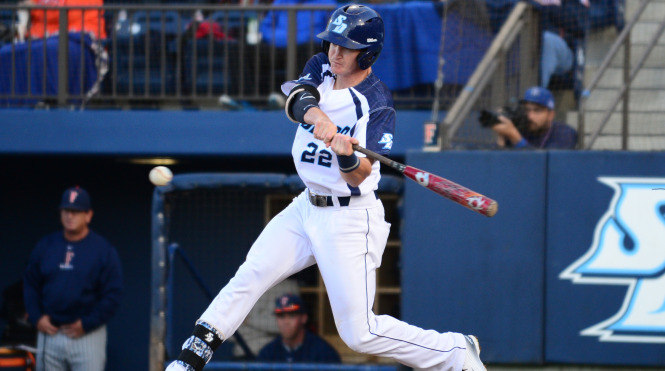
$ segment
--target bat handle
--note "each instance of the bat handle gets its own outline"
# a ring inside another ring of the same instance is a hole
[[[367,153],[372,152],[357,144],[352,144],[352,148],[355,152],[356,151],[360,152],[368,156],[371,156]],[[376,155],[378,155],[377,153]]]
[[[365,154],[369,158],[371,158],[393,168],[398,171],[402,173],[404,172],[406,166],[400,163],[378,154],[359,145],[353,144],[352,146],[353,150]]]

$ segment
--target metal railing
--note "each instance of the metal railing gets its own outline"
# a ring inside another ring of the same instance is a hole
[[[630,36],[633,29],[651,1],[652,0],[642,0],[638,9],[614,42],[591,81],[581,94],[578,113],[579,132],[578,143],[578,148],[590,149],[610,120],[611,116],[622,101],[621,130],[621,150],[628,150],[629,124],[629,95],[632,83],[656,45],[659,39],[665,30],[665,19],[662,20],[646,48],[645,52],[631,70],[631,40]],[[586,108],[590,95],[596,88],[616,55],[623,45],[624,50],[623,69],[623,80],[621,88],[600,121],[600,124],[593,133],[588,144],[584,144],[585,132],[585,118]]]
[[[325,5],[274,6],[270,5],[122,5],[96,7],[29,7],[13,5],[0,5],[0,14],[12,14],[4,19],[12,25],[18,21],[17,11],[58,11],[60,15],[59,31],[42,40],[28,37],[24,43],[5,43],[0,54],[12,71],[0,77],[0,106],[33,105],[42,104],[60,106],[190,106],[217,106],[221,103],[228,108],[237,108],[244,102],[261,107],[279,103],[280,97],[271,93],[278,92],[281,82],[297,77],[308,59],[320,49],[320,42],[315,36],[320,30],[320,18],[326,19],[335,6]],[[103,25],[107,37],[101,40],[78,34],[68,27],[66,14],[71,11],[97,12],[98,24]],[[430,86],[421,86],[394,93],[396,106],[429,107],[435,90]],[[256,28],[265,20],[271,26],[270,35],[261,35]],[[285,13],[288,26],[280,27],[273,18],[279,12]],[[90,53],[92,42],[97,42],[101,47]],[[303,38],[303,20],[309,25]],[[98,91],[91,89],[99,76]],[[108,69],[104,76],[100,71],[105,65]],[[280,44],[279,35],[285,38],[285,44]],[[98,74],[92,74],[91,65],[97,69]]]
[[[538,74],[538,58],[534,58],[533,50],[540,50],[539,24],[537,15],[532,6],[525,2],[519,2],[513,9],[469,80],[452,105],[444,119],[439,125],[437,144],[425,150],[440,150],[453,148],[459,145],[469,145],[473,147],[485,147],[491,145],[495,139],[490,130],[482,129],[471,113],[473,108],[497,108],[513,100],[530,86],[536,85]],[[461,133],[464,126],[469,128],[470,133]]]

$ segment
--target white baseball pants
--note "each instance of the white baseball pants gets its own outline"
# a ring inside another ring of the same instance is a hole
[[[416,327],[386,315],[375,315],[372,311],[376,282],[375,271],[380,265],[390,226],[384,219],[383,205],[373,194],[352,198],[348,207],[333,206],[329,207],[318,207],[309,203],[306,190],[269,223],[252,246],[245,261],[231,280],[219,293],[199,319],[218,329],[226,339],[235,332],[256,302],[266,290],[293,274],[316,263],[324,280],[338,332],[345,343],[354,351],[391,358],[410,367],[431,370],[460,370],[464,361],[466,345],[463,335],[456,333],[441,333]]]

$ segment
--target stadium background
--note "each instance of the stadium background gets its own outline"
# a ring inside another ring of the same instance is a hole
[[[552,152],[450,151],[438,153],[421,152],[424,122],[430,118],[431,111],[407,109],[412,100],[399,110],[394,158],[440,174],[494,197],[501,205],[497,218],[484,219],[406,181],[403,196],[400,263],[402,318],[420,326],[476,333],[483,339],[483,358],[493,365],[574,365],[664,367],[663,341],[650,343],[600,342],[597,337],[579,335],[580,331],[617,313],[627,291],[625,286],[580,286],[558,279],[558,274],[590,248],[594,226],[608,207],[613,192],[597,181],[599,176],[660,177],[665,173],[665,158],[661,152]],[[146,177],[152,165],[147,159],[168,157],[178,161],[171,166],[175,173],[212,172],[293,173],[288,147],[294,130],[279,111],[221,110],[215,106],[200,110],[137,104],[145,110],[76,109],[60,108],[34,109],[29,101],[23,108],[3,108],[0,129],[0,170],[3,174],[0,248],[0,282],[9,284],[19,278],[31,249],[41,236],[58,228],[56,205],[63,188],[77,183],[91,191],[95,213],[93,228],[109,238],[118,249],[124,267],[126,294],[120,310],[109,325],[109,369],[147,370],[150,319],[151,273],[151,205],[153,190]],[[180,307],[196,316],[206,301],[199,298]]]

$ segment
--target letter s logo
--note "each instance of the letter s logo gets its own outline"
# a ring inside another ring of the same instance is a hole
[[[624,299],[624,303],[615,315],[601,322],[582,330],[580,334],[586,336],[598,336],[600,341],[647,343],[665,343],[665,258],[665,250],[662,245],[665,240],[665,195],[656,188],[665,186],[665,178],[599,177],[598,181],[612,188],[615,192],[606,212],[596,224],[592,244],[588,251],[568,267],[559,275],[559,279],[567,279],[576,284],[609,285],[623,285],[628,287]]]
[[[336,26],[332,31],[332,32],[339,33],[343,33],[347,26],[348,25],[343,22],[348,18],[346,16],[340,15],[331,23]]]

